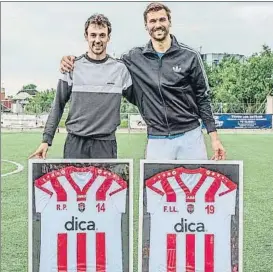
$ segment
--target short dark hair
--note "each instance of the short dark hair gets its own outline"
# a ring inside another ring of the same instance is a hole
[[[168,18],[169,21],[171,21],[171,10],[165,5],[158,2],[153,2],[149,4],[146,8],[143,15],[144,17],[144,22],[147,23],[147,14],[150,12],[154,12],[159,11],[163,9],[166,11]]]
[[[107,27],[108,29],[108,35],[110,35],[112,30],[112,27],[110,22],[108,18],[102,14],[96,14],[98,13],[91,15],[87,20],[85,24],[85,32],[86,36],[88,33],[87,31],[90,24],[95,24],[101,26]]]

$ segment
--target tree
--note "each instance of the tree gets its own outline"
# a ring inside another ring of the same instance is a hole
[[[248,89],[250,93],[247,95],[252,95],[255,100],[262,102],[266,100],[266,96],[270,94],[272,90],[273,84],[273,53],[269,47],[263,44],[263,49],[259,54],[253,55],[248,59],[247,67],[243,67],[246,69],[246,77],[244,82]]]
[[[37,92],[37,94],[32,98],[30,100],[29,104],[27,104],[25,108],[26,112],[30,113],[39,114],[47,112],[51,111],[50,110],[55,96],[56,90],[52,89],[48,89],[46,90],[41,92]]]
[[[216,66],[211,66],[205,65],[211,90],[211,95],[213,103],[223,103],[223,112],[256,112],[261,110],[260,105],[257,109],[257,104],[265,105],[266,97],[272,92],[273,84],[273,52],[267,45],[263,45],[261,52],[254,54],[243,62],[231,57],[226,57]]]
[[[33,96],[34,95],[38,92],[37,90],[37,86],[34,84],[26,84],[28,85],[24,85],[20,91],[18,93],[24,92],[28,93],[28,94]]]

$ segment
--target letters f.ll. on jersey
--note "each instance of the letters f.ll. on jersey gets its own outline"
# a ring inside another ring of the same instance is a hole
[[[231,215],[235,215],[235,209],[237,185],[225,176],[218,173],[201,168],[191,170],[181,167],[173,170],[162,172],[146,180],[147,204],[147,212],[151,214],[150,237],[149,272],[231,272]]]
[[[40,272],[113,272],[123,272],[122,263],[121,214],[126,212],[126,201],[127,183],[119,176],[111,172],[94,167],[78,168],[71,166],[48,173],[44,175],[35,181],[35,194],[36,212],[41,213],[41,239]]]

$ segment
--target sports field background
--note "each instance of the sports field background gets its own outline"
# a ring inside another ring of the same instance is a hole
[[[244,272],[273,272],[273,134],[220,134],[222,141],[227,151],[228,159],[233,160],[244,160]],[[41,140],[41,133],[1,133],[1,159],[13,161],[20,163],[24,166],[24,171],[18,174],[8,176],[1,178],[1,206],[1,225],[1,271],[6,272],[27,272],[28,233],[27,222],[28,195],[27,188],[27,158],[37,147]],[[118,154],[119,158],[134,158],[134,210],[135,214],[134,221],[135,232],[134,241],[137,242],[138,215],[138,199],[139,159],[143,159],[146,140],[145,134],[135,133],[137,134],[118,134]],[[48,154],[48,158],[61,158],[65,134],[57,134],[54,140],[53,145]],[[5,162],[1,163],[1,170],[2,174],[15,170],[17,167]],[[210,145],[207,138],[207,145],[210,151]],[[135,246],[134,256],[136,257],[137,251]],[[137,261],[135,257],[135,266]]]

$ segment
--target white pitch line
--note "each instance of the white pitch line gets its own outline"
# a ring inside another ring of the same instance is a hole
[[[24,168],[23,165],[20,164],[16,162],[7,160],[2,160],[0,161],[11,163],[17,166],[17,169],[16,170],[5,174],[1,174],[1,177],[3,177],[14,174],[18,173],[22,171],[23,171]]]

